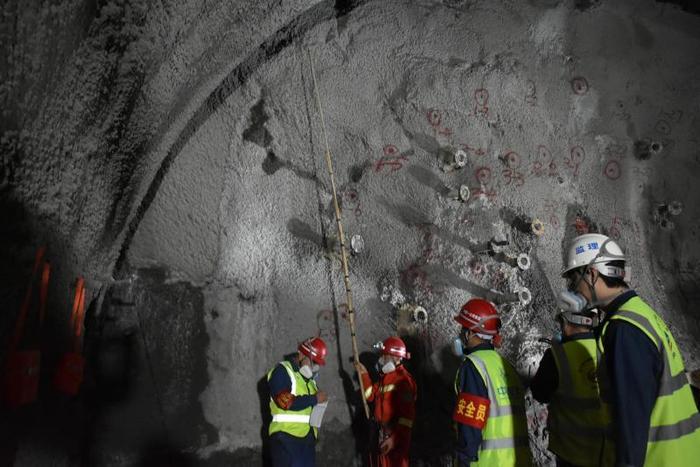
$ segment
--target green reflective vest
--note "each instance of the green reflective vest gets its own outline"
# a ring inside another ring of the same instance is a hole
[[[614,463],[613,450],[605,450],[608,457],[603,461],[604,444],[606,437],[605,431],[610,422],[608,407],[601,401],[596,373],[597,369],[596,340],[591,337],[570,340],[562,344],[558,343],[553,344],[551,349],[558,373],[558,386],[549,404],[547,425],[549,434],[549,449],[560,458],[574,465],[585,466],[610,465]]]
[[[277,405],[271,395],[270,400],[270,411],[272,416],[272,420],[269,427],[269,434],[271,435],[276,432],[283,432],[301,438],[306,437],[311,429],[310,423],[310,415],[312,411],[312,407],[297,411],[291,410],[284,410]],[[294,370],[291,363],[287,361],[283,361],[279,363],[284,367],[288,374],[291,381],[291,392],[293,396],[314,395],[317,393],[317,387],[314,379],[306,380],[299,372]],[[267,374],[267,380],[269,381],[274,370],[274,366]],[[318,430],[314,427],[314,436],[318,437]]]
[[[520,379],[513,367],[494,350],[479,350],[465,356],[472,362],[482,378],[487,389],[490,402],[489,416],[482,432],[482,441],[478,455],[478,461],[472,462],[469,466],[496,466],[500,467],[521,466],[532,466],[532,461],[528,436],[527,421],[524,405],[524,390]],[[455,390],[458,395],[460,391],[458,376],[458,371],[455,383]]]
[[[621,320],[639,328],[654,344],[662,355],[664,366],[659,385],[659,393],[652,409],[645,461],[645,466],[668,466],[679,467],[700,465],[700,415],[694,401],[685,373],[683,361],[678,347],[668,327],[652,308],[638,297],[633,297],[622,305],[603,326],[598,342],[598,350],[604,353],[604,340],[608,324],[613,320]],[[602,396],[606,401],[609,386],[603,363],[599,374]]]

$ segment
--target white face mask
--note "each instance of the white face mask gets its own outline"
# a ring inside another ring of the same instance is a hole
[[[299,370],[299,372],[303,377],[307,379],[311,379],[314,375],[312,368],[308,365],[304,364],[306,365],[301,366]]]
[[[388,374],[396,370],[396,366],[393,360],[384,358],[382,358],[380,362],[382,365],[381,369],[382,373],[387,374]]]

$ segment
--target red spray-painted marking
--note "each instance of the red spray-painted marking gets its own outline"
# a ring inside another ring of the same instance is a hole
[[[477,277],[483,277],[487,272],[487,267],[485,264],[478,260],[472,260],[469,265],[469,269],[472,274]]]
[[[481,197],[481,196],[485,196],[488,200],[492,200],[496,198],[498,194],[494,191],[496,190],[489,189],[491,190],[487,189],[482,190],[481,188],[476,188],[472,190],[471,191],[471,197],[469,198],[477,199]]]
[[[565,160],[565,164],[570,168],[574,169],[573,174],[574,177],[577,177],[579,168],[585,159],[585,150],[580,146],[573,146],[570,151],[570,157]]]
[[[442,120],[442,111],[433,108],[428,110],[426,115],[428,122],[432,127],[436,128],[440,127]]]
[[[476,169],[475,173],[475,177],[480,186],[471,190],[472,198],[477,199],[482,196],[484,196],[490,200],[496,197],[496,192],[489,186],[491,182],[492,178],[492,172],[490,168],[485,166],[483,166]]]
[[[514,151],[510,150],[504,155],[504,159],[506,164],[508,168],[514,170],[519,168],[521,162],[521,158],[519,154]]]
[[[546,168],[553,160],[551,152],[546,146],[542,145],[538,145],[537,150],[537,160],[534,161],[532,165],[531,173],[537,177],[541,177],[546,175]]]
[[[390,145],[385,145],[383,148],[383,152],[384,156],[389,156],[387,157],[395,156],[399,154],[399,152],[398,148],[394,145],[392,144],[388,144]]]
[[[621,174],[621,167],[619,162],[615,160],[610,160],[612,161],[608,161],[604,168],[603,172],[606,177],[611,180],[616,180],[620,178]]]
[[[577,216],[574,223],[574,228],[578,235],[582,235],[590,232],[590,228],[586,220],[582,218],[579,216]]]
[[[357,216],[361,215],[361,205],[358,192],[354,188],[346,191],[342,194],[342,198],[349,208],[353,210],[354,214]]]
[[[466,144],[459,144],[459,147],[463,150],[468,154],[471,154],[477,156],[482,156],[486,154],[486,151],[482,148],[473,148]]]
[[[476,181],[483,185],[488,185],[491,180],[491,168],[483,166],[476,169],[475,173]]]
[[[407,162],[408,158],[405,156],[401,156],[396,158],[391,158],[383,157],[376,162],[374,169],[375,173],[379,173],[385,167],[390,168],[389,173],[395,172],[399,170],[403,167],[403,162]]]
[[[516,170],[521,165],[521,158],[519,154],[511,150],[504,155],[504,158],[507,168],[501,172],[507,186],[512,184],[517,187],[524,186],[525,178],[523,174]]]
[[[514,171],[510,169],[505,169],[502,171],[502,175],[505,181],[506,185],[513,185],[517,187],[523,186],[525,182],[525,178],[522,173]]]
[[[418,263],[412,263],[400,274],[403,283],[409,286],[413,286],[414,285],[425,293],[432,293],[433,289],[432,285],[429,280],[428,275],[421,267]]]
[[[488,89],[480,88],[474,91],[473,99],[475,103],[474,110],[474,116],[480,116],[487,117],[489,110],[488,106],[489,94]]]
[[[393,173],[403,168],[403,163],[408,161],[408,157],[404,155],[399,155],[399,150],[395,145],[391,144],[384,146],[383,151],[384,156],[379,159],[375,164],[374,169],[375,173],[380,173],[386,166],[389,170],[388,173]]]
[[[557,208],[557,204],[551,200],[546,200],[544,206],[545,214],[546,214],[550,225],[555,229],[559,227],[560,223],[557,216],[556,212]]]
[[[536,86],[533,80],[527,80],[526,84],[526,88],[525,101],[528,105],[532,106],[536,106],[537,102]]]
[[[426,116],[427,120],[429,124],[433,129],[437,135],[442,135],[448,137],[452,136],[453,132],[451,128],[447,128],[442,126],[443,116],[443,111],[433,108],[427,111]]]

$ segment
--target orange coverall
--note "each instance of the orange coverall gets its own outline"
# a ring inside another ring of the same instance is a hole
[[[368,402],[373,402],[373,408],[374,420],[381,426],[379,444],[385,439],[393,436],[394,448],[384,455],[380,453],[373,453],[373,465],[381,467],[409,467],[409,452],[411,437],[411,432],[415,416],[416,385],[410,373],[402,365],[398,365],[396,370],[388,374],[382,374],[378,382],[373,384],[367,372],[361,373],[365,390],[365,396]]]

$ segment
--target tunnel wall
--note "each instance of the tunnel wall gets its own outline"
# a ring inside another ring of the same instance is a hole
[[[599,231],[619,240],[630,258],[631,284],[669,321],[689,368],[698,368],[698,215],[696,180],[700,167],[699,124],[700,19],[669,5],[652,2],[446,1],[440,2],[251,2],[242,4],[182,2],[154,6],[144,2],[66,3],[60,8],[34,3],[26,11],[8,5],[5,23],[16,37],[3,87],[8,104],[3,113],[3,209],[19,221],[6,228],[6,301],[19,304],[25,281],[13,272],[29,270],[34,244],[49,243],[55,268],[51,297],[56,314],[47,328],[59,330],[65,323],[72,278],[87,275],[92,309],[87,320],[86,351],[90,362],[83,396],[57,413],[42,406],[6,451],[21,466],[37,451],[97,465],[131,465],[165,460],[182,464],[259,463],[264,437],[266,372],[305,337],[319,334],[330,344],[331,356],[318,384],[332,395],[319,449],[323,464],[353,465],[359,403],[352,389],[351,348],[323,136],[310,67],[313,60],[348,238],[361,235],[366,248],[349,260],[361,350],[395,332],[407,337],[420,390],[413,452],[417,464],[442,465],[451,451],[450,386],[458,363],[447,348],[457,331],[451,316],[471,296],[485,296],[497,303],[504,318],[504,353],[525,377],[533,374],[545,347],[536,340],[553,332],[564,245],[576,234]],[[67,412],[85,433],[60,446],[46,447],[48,435],[33,422],[46,415],[56,427],[64,427]],[[528,401],[532,446],[545,465],[545,408]],[[411,319],[417,305],[428,311],[426,324]],[[467,154],[464,168],[450,163],[457,149]],[[54,351],[63,344],[55,331],[45,345]],[[530,257],[530,268],[517,268],[516,257],[524,253]],[[460,186],[469,188],[469,200],[454,199]],[[527,304],[518,298],[525,288],[532,297]],[[32,61],[36,73],[17,70]],[[544,227],[540,236],[531,231],[536,221]],[[3,329],[10,329],[12,316],[4,316]],[[60,38],[47,49],[48,35]]]

